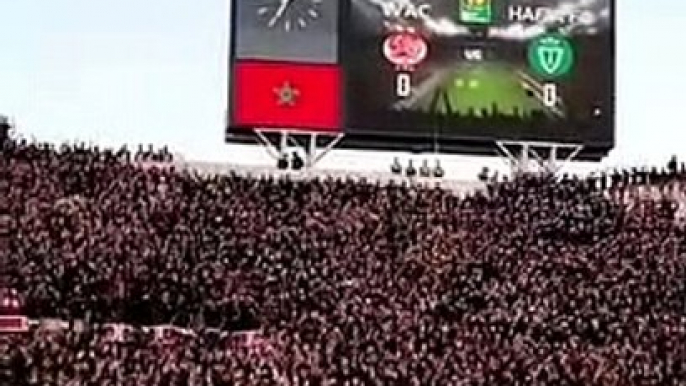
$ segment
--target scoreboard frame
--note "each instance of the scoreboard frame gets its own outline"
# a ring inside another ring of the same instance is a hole
[[[610,43],[608,55],[611,60],[612,73],[607,75],[611,88],[610,93],[612,99],[608,118],[609,124],[607,128],[603,128],[604,139],[574,137],[567,134],[575,128],[560,128],[559,135],[548,135],[544,138],[539,138],[534,134],[523,134],[524,129],[514,130],[510,133],[504,132],[500,135],[448,134],[442,133],[438,130],[422,131],[411,135],[406,132],[379,131],[362,127],[353,129],[347,126],[348,118],[348,110],[345,97],[348,91],[346,82],[341,82],[342,104],[341,129],[334,134],[343,134],[344,138],[338,143],[337,148],[363,150],[397,151],[417,153],[434,153],[491,156],[499,154],[497,143],[501,141],[534,143],[539,142],[580,145],[584,148],[575,159],[586,161],[601,161],[616,146],[616,133],[617,37],[617,0],[608,0],[610,8]],[[237,20],[236,3],[243,0],[229,0],[228,5],[228,35],[227,102],[225,132],[224,139],[226,143],[246,144],[261,144],[258,131],[264,129],[259,127],[243,127],[232,125],[236,118],[234,108],[236,97],[233,87],[234,83],[235,63],[237,59]],[[338,18],[338,40],[339,64],[343,67],[350,61],[346,48],[345,40],[348,36],[344,28],[351,15],[351,0],[340,0]],[[268,128],[268,132],[284,132],[308,134],[319,134],[323,132],[314,129]],[[494,127],[493,131],[504,130]]]

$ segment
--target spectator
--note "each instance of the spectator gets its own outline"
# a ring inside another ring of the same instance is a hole
[[[18,142],[0,157],[0,170],[9,170],[0,183],[8,187],[4,205],[11,222],[8,247],[0,249],[0,276],[24,300],[25,312],[34,319],[57,318],[70,322],[72,327],[0,337],[0,357],[6,384],[261,385],[681,385],[686,383],[686,257],[683,246],[684,227],[675,219],[679,204],[663,193],[655,199],[632,194],[621,173],[611,193],[598,188],[589,180],[523,177],[462,197],[446,189],[330,179],[301,180],[214,175],[156,167],[141,168],[113,152],[81,146],[48,147]],[[184,329],[159,336],[141,326],[171,325]],[[649,181],[680,180],[679,175]]]

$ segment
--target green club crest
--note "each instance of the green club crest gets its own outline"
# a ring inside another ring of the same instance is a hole
[[[572,45],[568,39],[561,35],[557,34],[547,34],[538,37],[531,42],[529,46],[528,55],[529,64],[533,71],[539,76],[547,79],[558,78],[566,75],[572,70],[574,63],[574,51]]]

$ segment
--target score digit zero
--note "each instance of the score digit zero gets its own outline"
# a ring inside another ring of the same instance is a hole
[[[410,74],[406,73],[398,73],[396,77],[396,82],[395,86],[396,90],[395,92],[397,97],[405,98],[410,96],[412,92],[412,85],[411,78]]]
[[[543,103],[546,107],[551,108],[557,106],[558,100],[557,85],[553,83],[547,83],[543,85]]]

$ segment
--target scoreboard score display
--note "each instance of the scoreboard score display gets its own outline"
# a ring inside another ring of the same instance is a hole
[[[615,41],[613,0],[234,0],[232,4],[228,133],[264,129],[342,132],[353,138],[381,138],[408,143],[429,138],[443,142],[454,140],[517,140],[578,143],[591,146],[612,148],[614,141]]]

